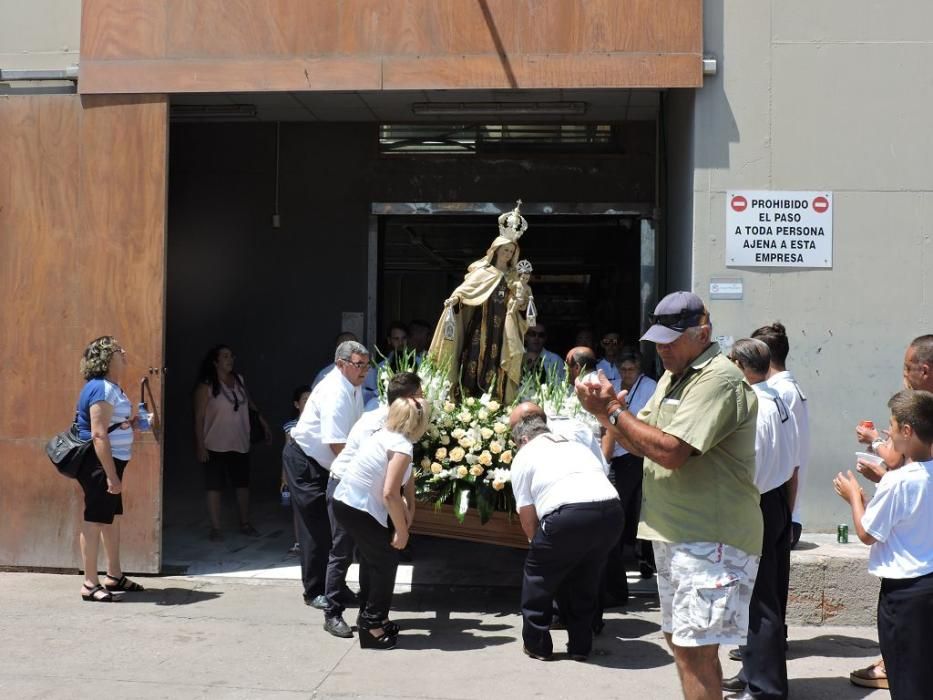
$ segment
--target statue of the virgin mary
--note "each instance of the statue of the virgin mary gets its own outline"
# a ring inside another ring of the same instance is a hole
[[[452,386],[462,388],[464,396],[479,396],[486,392],[507,405],[515,399],[521,377],[525,330],[535,323],[533,298],[528,282],[532,266],[526,260],[519,261],[518,240],[527,228],[527,222],[520,214],[520,200],[514,210],[503,214],[498,219],[499,233],[482,258],[469,265],[464,280],[444,303],[444,309],[435,331],[429,353],[438,364],[449,362]]]

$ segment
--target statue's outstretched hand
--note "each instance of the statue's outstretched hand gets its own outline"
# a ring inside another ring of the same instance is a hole
[[[461,300],[459,296],[454,295],[444,301],[444,306],[447,307],[459,304]]]

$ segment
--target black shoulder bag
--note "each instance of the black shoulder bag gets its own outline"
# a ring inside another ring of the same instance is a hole
[[[46,452],[51,462],[63,476],[76,479],[79,470],[92,446],[93,440],[80,440],[76,417],[75,421],[69,429],[54,436],[46,445]],[[108,434],[120,426],[121,422],[108,427]]]

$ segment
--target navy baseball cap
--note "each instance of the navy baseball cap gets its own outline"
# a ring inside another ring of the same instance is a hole
[[[683,332],[689,328],[699,326],[706,322],[707,311],[703,302],[698,296],[690,292],[678,291],[667,295],[658,303],[653,314],[648,315],[648,321],[652,324],[640,340],[664,344],[668,344],[677,340]]]

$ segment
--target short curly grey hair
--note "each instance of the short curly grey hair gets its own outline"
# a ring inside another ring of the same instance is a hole
[[[80,370],[85,380],[89,380],[103,377],[108,373],[113,356],[118,352],[122,352],[122,348],[113,336],[102,336],[93,340],[87,345],[80,363]]]
[[[335,363],[339,360],[350,361],[353,354],[368,357],[370,353],[366,347],[358,342],[351,340],[347,340],[338,345],[335,352]]]

